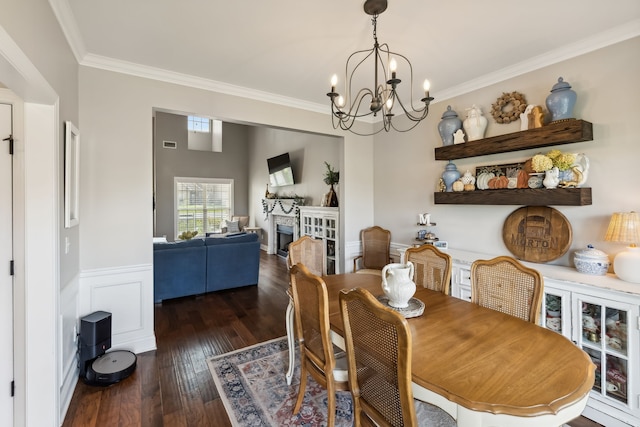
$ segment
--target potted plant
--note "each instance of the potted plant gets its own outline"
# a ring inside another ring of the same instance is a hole
[[[335,171],[328,162],[325,161],[326,171],[324,177],[324,183],[330,186],[330,191],[325,195],[324,206],[337,207],[338,205],[338,200],[337,195],[334,188],[334,185],[339,183],[339,171]]]

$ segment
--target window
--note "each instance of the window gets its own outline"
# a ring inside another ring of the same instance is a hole
[[[210,119],[202,117],[194,116],[188,116],[188,130],[194,132],[210,133]]]
[[[185,231],[192,231],[197,230],[199,235],[203,236],[208,232],[220,232],[226,220],[231,218],[233,202],[233,179],[194,178],[176,177],[174,181],[175,227],[176,237]]]

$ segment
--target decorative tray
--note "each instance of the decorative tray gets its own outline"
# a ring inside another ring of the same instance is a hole
[[[411,298],[408,302],[408,306],[405,308],[399,308],[389,305],[389,299],[386,295],[382,295],[377,297],[377,298],[384,306],[393,310],[399,313],[406,318],[418,317],[422,315],[425,308],[425,304],[420,300],[416,298]]]

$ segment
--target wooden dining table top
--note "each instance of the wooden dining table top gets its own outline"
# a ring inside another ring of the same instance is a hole
[[[588,394],[594,383],[595,367],[587,354],[562,335],[524,320],[428,289],[419,286],[414,296],[426,305],[422,316],[408,319],[412,335],[412,379],[414,383],[469,409],[477,411],[528,417],[552,414],[577,402]],[[374,296],[383,295],[380,276],[348,273],[323,277],[328,289],[331,329],[343,336],[343,322],[340,314],[338,296],[341,290],[360,287],[369,290]]]

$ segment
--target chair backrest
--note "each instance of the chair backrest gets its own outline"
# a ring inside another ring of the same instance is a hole
[[[349,366],[349,382],[354,403],[355,425],[361,425],[361,411],[381,426],[417,426],[411,383],[412,339],[408,323],[402,315],[384,306],[368,291],[359,288],[348,291],[342,290],[339,297],[344,327],[344,334]]]
[[[537,270],[526,267],[514,258],[507,256],[501,256],[488,260],[476,260],[471,266],[471,302],[514,316],[533,323],[538,323],[542,300],[544,282],[542,276]]]
[[[330,335],[330,328],[327,286],[321,278],[311,273],[304,265],[299,263],[291,267],[290,275],[294,305],[296,335],[299,340],[301,357],[310,359],[315,366],[321,369],[321,373],[333,379],[332,375],[335,364],[335,358]]]
[[[248,216],[232,216],[232,221],[238,221],[238,224],[240,231],[244,231],[244,228],[248,226],[249,224],[250,217]]]
[[[309,271],[315,275],[320,276],[324,275],[324,270],[323,241],[319,239],[314,239],[306,235],[289,244],[287,260],[287,265],[289,268],[301,262]]]
[[[372,226],[361,231],[362,249],[362,268],[369,269],[381,269],[386,265],[390,263],[390,249],[391,235],[390,231],[377,226]]]
[[[450,255],[443,252],[434,246],[425,244],[418,247],[411,247],[405,251],[405,261],[411,261],[414,265],[414,282],[419,286],[444,293],[446,295],[450,295],[450,288],[452,265],[452,260]]]

